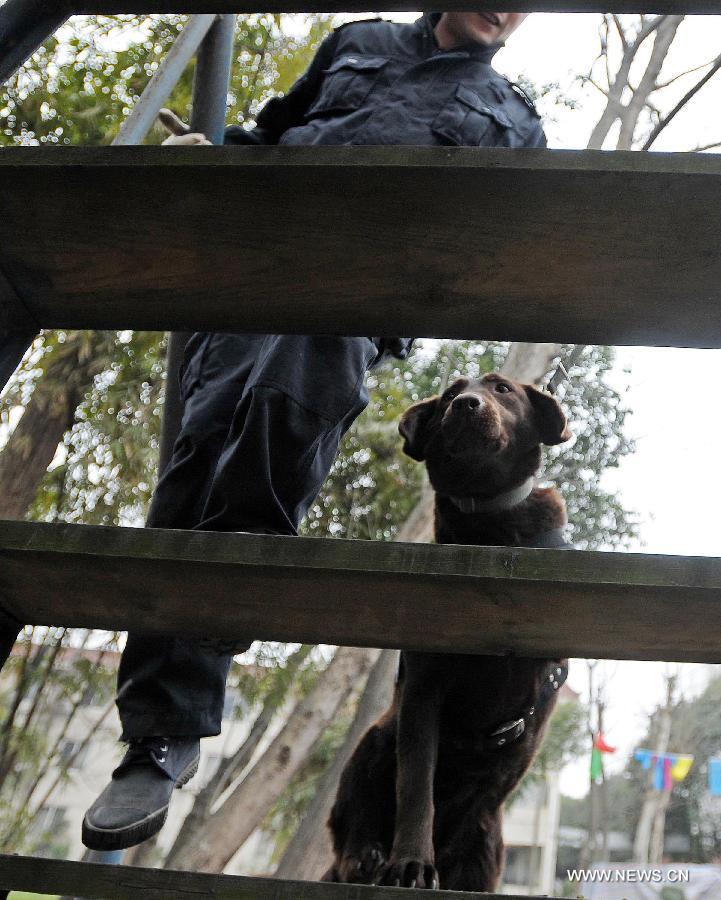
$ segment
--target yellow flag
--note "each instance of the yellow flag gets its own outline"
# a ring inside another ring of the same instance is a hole
[[[678,757],[671,770],[671,775],[674,781],[683,781],[689,772],[694,760],[693,755],[684,755]]]

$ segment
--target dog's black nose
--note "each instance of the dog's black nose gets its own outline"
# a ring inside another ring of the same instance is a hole
[[[476,395],[472,393],[462,393],[455,398],[452,403],[453,410],[464,411],[470,411],[478,408],[481,404],[481,399]]]

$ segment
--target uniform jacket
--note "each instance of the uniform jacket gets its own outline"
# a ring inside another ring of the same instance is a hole
[[[431,13],[408,25],[378,19],[349,23],[335,30],[321,45],[308,70],[283,97],[271,99],[258,114],[256,127],[250,130],[232,125],[226,131],[226,143],[302,145],[318,144],[518,147],[544,147],[546,143],[538,115],[525,95],[491,67],[491,60],[502,44],[486,46],[474,44],[441,51],[436,42],[433,29],[440,15]]]
[[[258,114],[256,127],[249,129],[236,125],[225,129],[226,144],[338,145],[394,145],[508,147],[545,147],[546,142],[539,118],[529,98],[491,67],[491,60],[502,44],[485,46],[474,43],[449,50],[439,49],[433,30],[441,14],[431,13],[408,25],[378,19],[348,23],[335,30],[321,44],[309,68],[284,96],[271,99]],[[381,349],[401,358],[407,356],[412,341],[403,338],[384,338]]]

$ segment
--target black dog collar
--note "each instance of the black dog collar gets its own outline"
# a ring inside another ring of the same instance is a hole
[[[528,726],[548,702],[553,695],[558,692],[567,679],[568,673],[568,665],[559,663],[553,663],[541,686],[535,705],[530,707],[517,718],[504,722],[489,734],[479,739],[457,739],[453,741],[454,746],[463,752],[479,753],[500,749],[518,740],[525,732]]]

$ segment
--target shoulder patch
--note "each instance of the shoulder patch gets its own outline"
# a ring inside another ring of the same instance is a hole
[[[518,84],[507,79],[506,78],[507,83],[515,94],[523,101],[526,106],[535,117],[540,119],[540,115],[537,110],[534,102],[526,91]]]

